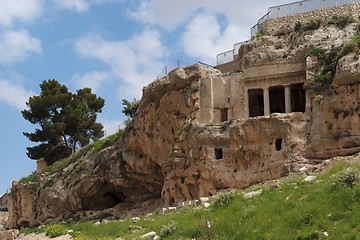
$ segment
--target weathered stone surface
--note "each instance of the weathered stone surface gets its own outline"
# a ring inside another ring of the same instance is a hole
[[[262,194],[263,190],[261,189],[259,190],[250,192],[246,193],[245,193],[243,197],[247,199],[250,198],[252,198],[261,194]]]
[[[360,110],[360,86],[358,82],[357,84],[337,87],[331,87],[323,91],[320,95],[322,98],[321,102],[316,102],[313,98],[311,105],[313,110],[310,119],[307,140],[307,148],[308,152],[305,156],[308,158],[325,159],[339,155],[348,155],[356,153],[360,151],[360,126],[359,122]]]
[[[352,53],[348,55],[347,55],[339,60],[335,77],[333,83],[333,85],[348,85],[359,84],[360,82],[360,58],[359,54]]]
[[[154,239],[157,235],[157,233],[153,231],[151,232],[149,232],[141,236],[140,239],[151,240],[149,239]]]
[[[316,176],[308,176],[302,181],[307,182],[315,182],[316,180]]]

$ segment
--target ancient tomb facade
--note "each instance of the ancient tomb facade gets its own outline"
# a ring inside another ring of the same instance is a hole
[[[305,113],[307,110],[307,98],[304,86],[306,75],[305,63],[298,63],[296,64],[290,64],[272,65],[257,67],[253,67],[249,69],[245,69],[241,72],[237,72],[226,75],[220,74],[211,78],[201,79],[200,94],[200,122],[206,124],[218,124],[230,120],[237,120],[269,115],[275,113],[287,113],[298,112]]]

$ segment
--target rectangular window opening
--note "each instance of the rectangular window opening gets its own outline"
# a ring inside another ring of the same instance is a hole
[[[264,115],[264,107],[263,94],[263,90],[261,89],[249,89],[248,91],[249,113],[249,117],[265,116]]]
[[[216,160],[220,160],[223,159],[223,149],[221,148],[215,148],[214,151],[214,155]]]
[[[220,110],[221,114],[221,122],[229,121],[228,120],[228,108],[224,108]]]
[[[305,84],[294,84],[296,85],[291,85],[291,111],[294,112],[300,112],[304,113],[305,112],[306,104],[306,94],[303,85]]]
[[[269,93],[270,109],[270,113],[285,113],[285,94],[284,87],[282,86],[277,86],[269,88]]]

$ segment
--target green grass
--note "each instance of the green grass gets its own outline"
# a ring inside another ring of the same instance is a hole
[[[304,239],[360,239],[360,185],[359,181],[360,169],[360,163],[340,162],[317,176],[318,182],[314,183],[306,183],[301,176],[293,175],[283,180],[280,189],[264,189],[262,194],[250,199],[244,199],[240,192],[231,192],[214,199],[209,209],[199,208],[189,208],[179,209],[174,213],[164,215],[156,214],[149,219],[143,218],[139,223],[133,223],[129,220],[111,222],[107,224],[96,225],[92,222],[81,222],[65,224],[66,229],[72,229],[75,239],[115,239],[121,237],[125,239],[136,239],[143,234],[152,231],[162,234],[163,239],[217,239],[221,240],[232,239]],[[132,232],[128,228],[133,224],[143,228],[137,232]],[[205,227],[207,222],[211,224],[210,228]]]
[[[28,176],[21,178],[19,182],[21,183],[25,183],[36,182],[38,181],[36,172],[34,172]]]
[[[83,147],[79,150],[70,156],[64,159],[58,161],[51,165],[47,166],[44,170],[44,172],[54,173],[59,171],[59,170],[63,169],[76,160],[82,156],[82,155],[87,154],[90,156],[114,144],[123,134],[124,130],[119,130],[118,132],[106,138],[97,141],[93,143]],[[20,181],[22,183],[36,182],[38,181],[36,172],[34,172],[28,176],[22,178]],[[80,170],[78,169],[82,167],[83,162],[82,162],[77,165],[75,170]],[[47,186],[51,186],[54,183],[50,182],[45,183]]]

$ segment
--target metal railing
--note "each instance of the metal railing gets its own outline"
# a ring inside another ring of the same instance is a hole
[[[167,65],[162,69],[160,74],[157,77],[157,79],[159,79],[168,75],[168,73],[177,68],[188,66],[189,64],[186,63],[179,59],[177,59],[177,60],[172,63],[171,63]],[[209,69],[214,67],[213,66],[205,63],[203,62],[198,61],[197,63],[202,65],[204,67]]]
[[[198,64],[200,64],[205,68],[210,69],[215,68],[211,65],[207,64],[200,61],[198,61]]]
[[[216,62],[218,66],[219,65],[227,63],[232,61],[235,60],[234,57],[235,55],[239,55],[238,54],[240,47],[244,42],[241,42],[234,44],[233,49],[225,52],[219,53],[216,58]]]
[[[234,50],[233,49],[225,52],[223,52],[218,54],[216,58],[216,61],[217,65],[225,64],[225,63],[233,61],[234,54]]]
[[[255,36],[259,30],[259,25],[268,19],[271,19],[301,13],[307,12],[315,10],[327,8],[351,3],[360,1],[358,0],[303,0],[292,3],[274,6],[268,9],[268,13],[258,20],[257,24],[254,25],[251,29],[251,36]]]
[[[168,73],[177,68],[186,66],[187,64],[181,60],[179,59],[177,59],[177,60],[173,62],[166,65],[161,71],[157,77],[157,79],[159,79],[166,76]]]

